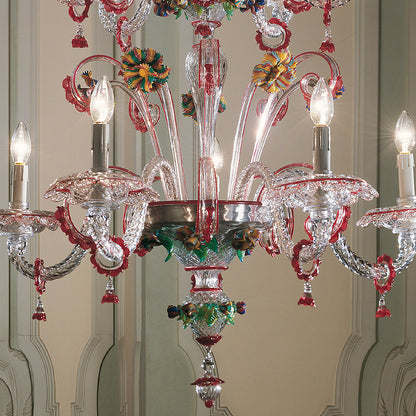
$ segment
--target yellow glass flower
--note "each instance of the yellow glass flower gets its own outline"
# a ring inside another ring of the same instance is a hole
[[[272,51],[264,55],[262,63],[255,66],[253,70],[252,78],[255,84],[269,93],[275,93],[288,87],[296,77],[296,67],[297,63],[293,58],[289,50],[284,50],[282,51]]]

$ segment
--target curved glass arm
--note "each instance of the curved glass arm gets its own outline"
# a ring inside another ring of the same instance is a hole
[[[333,217],[332,212],[329,211],[324,213],[319,211],[318,215],[313,215],[316,213],[311,213],[311,232],[313,239],[312,244],[308,246],[303,247],[299,254],[299,258],[300,262],[306,263],[315,261],[319,259],[329,244],[329,241],[331,237],[332,228],[334,220],[334,215]]]
[[[26,250],[27,242],[27,238],[24,236],[9,236],[7,242],[8,254],[16,269],[21,273],[27,277],[34,279],[35,275],[35,266],[27,261],[24,257],[24,254]],[[43,274],[46,280],[49,281],[55,280],[61,278],[70,273],[81,263],[87,252],[88,251],[83,249],[78,245],[76,245],[65,259],[58,263],[52,266],[43,267]]]
[[[293,249],[295,245],[292,239],[290,231],[286,220],[287,218],[284,206],[275,204],[270,206],[273,224],[273,234],[277,242],[277,244],[280,250],[287,258],[292,259],[293,255]]]
[[[255,23],[260,32],[265,35],[272,38],[276,38],[284,33],[284,32],[281,27],[281,26],[274,24],[269,23],[269,22],[265,14],[264,9],[260,9],[254,14],[253,12],[252,16]]]
[[[97,206],[98,207],[90,207],[87,212],[85,219],[86,234],[92,238],[100,254],[109,261],[118,263],[122,261],[124,252],[121,246],[115,242],[111,240],[109,232],[109,225],[111,212],[110,208]]]
[[[413,259],[416,254],[416,232],[401,232],[398,236],[398,245],[399,251],[398,255],[396,259],[393,263],[396,273],[399,273],[405,269],[411,263]]]
[[[148,186],[152,186],[157,174],[160,173],[161,177],[164,181],[164,186],[165,198],[168,200],[177,200],[182,199],[179,192],[179,188],[176,175],[174,170],[170,164],[164,157],[155,156],[147,163],[142,172],[142,176],[145,182]]]
[[[168,128],[174,167],[177,178],[179,178],[179,189],[180,199],[187,199],[187,191],[185,181],[185,176],[179,139],[178,134],[177,124],[171,92],[167,83],[166,83],[157,91],[160,98],[165,115]]]
[[[378,278],[387,279],[389,276],[389,270],[384,264],[372,264],[358,256],[350,247],[344,237],[341,234],[339,238],[335,243],[331,244],[332,249],[337,257],[344,266],[354,273],[360,276],[373,279]],[[399,252],[397,257],[393,264],[396,273],[399,273],[407,267],[413,259],[416,254],[416,233],[403,232],[398,234],[398,244]]]
[[[129,206],[126,215],[126,220],[125,222],[127,225],[125,232],[123,236],[123,240],[130,253],[134,251],[139,243],[141,238],[145,223],[146,216],[148,204],[147,202],[144,202],[133,206]]]
[[[318,216],[311,220],[311,226],[310,231],[313,239],[312,244],[303,247],[299,254],[299,261],[302,263],[309,263],[318,260],[322,255],[329,244],[331,236],[333,222],[333,215],[330,212],[329,215]],[[287,221],[287,216],[284,205],[280,204],[272,204],[270,207],[272,216],[273,226],[273,234],[282,253],[291,260],[293,257],[295,244],[292,239],[291,233]]]
[[[255,90],[256,91],[257,85],[251,80],[247,87],[243,98],[242,105],[240,112],[238,123],[235,135],[233,149],[232,160],[230,168],[230,172],[228,188],[228,194],[227,198],[230,200],[233,199],[235,190],[236,181],[238,168],[241,152],[245,128],[248,114]]]
[[[249,196],[252,186],[254,178],[259,177],[262,179],[264,186],[266,190],[271,190],[273,186],[273,173],[267,166],[260,162],[254,162],[256,163],[251,163],[244,168],[237,180],[235,190],[235,200],[246,200]],[[267,194],[264,199],[264,204],[268,206]]]
[[[124,34],[130,35],[137,31],[144,23],[148,17],[150,13],[152,4],[153,4],[151,0],[140,0],[137,5],[137,9],[135,13],[131,19],[122,24],[121,28]],[[118,19],[116,14],[111,12],[107,12],[103,2],[99,2],[99,14],[100,20],[104,27],[108,32],[114,36],[116,36],[117,28],[117,23]]]

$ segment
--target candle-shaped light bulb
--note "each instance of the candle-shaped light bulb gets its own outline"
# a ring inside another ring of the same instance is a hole
[[[23,122],[19,122],[14,132],[10,141],[10,151],[14,164],[13,169],[12,192],[12,200],[9,205],[11,209],[27,209],[28,205],[27,200],[28,168],[27,163],[29,159],[31,151],[31,143],[30,136],[25,124]]]
[[[29,133],[25,124],[21,120],[15,129],[10,142],[10,151],[14,164],[25,164],[28,162],[31,152],[31,141]]]
[[[403,111],[400,116],[396,124],[395,137],[395,144],[399,152],[403,154],[412,152],[414,148],[416,143],[415,134],[415,129],[413,121],[409,114],[405,111]]]
[[[415,130],[413,121],[409,114],[405,111],[403,111],[400,116],[396,124],[395,137],[395,143],[399,153],[397,156],[397,162],[399,185],[399,204],[406,204],[409,197],[414,197],[415,193],[414,180],[414,155],[411,153],[415,145]]]
[[[106,76],[102,76],[104,77],[97,83],[91,96],[90,107],[91,116],[95,124],[108,124],[113,114],[114,110],[114,96],[112,87]]]
[[[214,165],[215,168],[217,172],[223,167],[223,152],[220,144],[218,139],[214,137],[212,147],[211,154],[212,152],[212,158]]]
[[[332,94],[326,82],[323,78],[320,78],[313,91],[311,96],[310,105],[310,114],[311,118],[315,125],[320,126],[328,126],[332,119],[334,111],[334,107]]]

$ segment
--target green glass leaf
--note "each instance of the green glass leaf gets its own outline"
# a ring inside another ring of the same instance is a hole
[[[239,250],[237,250],[237,256],[242,263],[244,258],[245,254],[245,251]]]
[[[227,2],[224,2],[223,5],[224,11],[225,11],[227,15],[227,19],[230,20],[232,16],[234,9],[235,11],[235,6],[234,6]]]
[[[218,253],[218,242],[216,238],[214,236],[209,243],[206,243],[206,246],[212,251],[216,253]]]
[[[180,315],[178,318],[178,320],[182,320],[183,322],[183,327],[186,328],[190,323],[192,319],[192,318],[188,316],[181,310]]]
[[[198,249],[193,250],[193,253],[198,257],[201,262],[203,262],[207,256],[208,250],[207,246],[202,246]]]
[[[192,3],[192,5],[196,11],[199,16],[201,16],[201,15],[203,11],[203,7],[199,6],[199,5]]]
[[[168,254],[165,260],[166,263],[172,256],[173,243],[174,242],[170,239],[160,234],[157,235],[157,236],[160,242],[165,248],[168,252]]]
[[[208,316],[206,322],[208,326],[212,326],[215,322],[218,319],[217,314],[215,310],[213,310]]]

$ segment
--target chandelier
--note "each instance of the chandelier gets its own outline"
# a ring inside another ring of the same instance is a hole
[[[168,318],[176,318],[193,331],[196,340],[205,350],[202,376],[192,383],[207,407],[211,407],[219,396],[223,380],[217,377],[211,348],[220,341],[223,328],[234,321],[236,314],[245,314],[245,302],[232,300],[222,291],[222,274],[235,257],[241,261],[254,250],[257,243],[272,256],[281,254],[289,259],[297,276],[303,283],[303,292],[297,304],[315,308],[311,282],[318,275],[321,255],[330,247],[341,263],[355,274],[372,279],[380,295],[376,318],[391,316],[384,297],[392,286],[395,276],[409,265],[416,253],[416,216],[412,151],[416,142],[413,121],[405,111],[401,114],[396,126],[395,141],[398,151],[399,196],[397,206],[370,210],[358,221],[357,225],[384,227],[397,234],[399,251],[395,261],[388,255],[381,255],[375,263],[368,262],[353,252],[343,235],[351,215],[351,206],[361,198],[367,201],[379,196],[377,191],[361,178],[333,174],[331,167],[331,142],[330,125],[334,112],[334,101],[343,95],[343,83],[338,64],[329,54],[335,50],[330,27],[332,9],[347,4],[347,0],[254,0],[139,0],[97,0],[101,23],[116,39],[123,54],[120,60],[99,54],[85,59],[63,81],[66,98],[78,111],[90,114],[93,121],[92,166],[89,170],[55,179],[43,197],[62,204],[55,212],[30,210],[27,203],[28,163],[31,151],[30,136],[23,122],[19,123],[10,141],[10,152],[14,163],[11,200],[8,209],[0,210],[0,233],[7,236],[8,254],[17,271],[34,280],[38,301],[32,319],[46,320],[42,298],[47,282],[58,279],[72,272],[89,252],[92,267],[108,278],[102,303],[119,303],[113,279],[127,268],[130,255],[144,256],[156,246],[163,246],[167,253],[161,260],[168,261],[173,255],[191,275],[191,291],[181,304],[167,307]],[[186,56],[185,71],[191,90],[182,96],[183,114],[197,122],[199,135],[198,194],[195,200],[188,198],[175,111],[168,83],[170,69],[156,50],[132,48],[131,37],[144,23],[152,10],[160,17],[185,15],[200,40]],[[265,54],[262,62],[255,66],[244,97],[236,130],[226,199],[220,198],[218,170],[221,164],[221,147],[215,136],[216,117],[226,106],[222,93],[228,63],[214,34],[224,17],[230,18],[235,9],[251,13],[258,28],[256,41]],[[297,91],[302,94],[313,123],[313,164],[291,164],[273,171],[261,162],[263,149],[272,126],[283,120],[288,110],[288,98]],[[129,96],[128,114],[136,130],[150,135],[154,155],[139,175],[121,167],[109,166],[110,136],[109,124],[114,110],[114,87]],[[322,7],[325,34],[319,51],[302,53],[293,57],[289,50],[291,34],[288,26],[293,14],[307,12],[312,7]],[[68,256],[58,264],[47,267],[39,257],[31,264],[25,257],[29,237],[46,229],[63,231],[74,246]],[[250,164],[241,168],[240,163],[246,120],[257,88],[267,92],[267,98],[257,103],[258,128]],[[88,45],[82,25],[94,0],[59,0],[68,6],[69,14],[78,25],[72,46],[82,48]],[[173,161],[163,157],[156,129],[161,113],[160,108],[147,100],[152,93],[157,93],[167,124]],[[94,61],[104,62],[116,68],[119,80],[96,77],[88,67]],[[293,241],[295,208],[303,210],[307,215],[304,225],[306,239]],[[113,211],[124,207],[123,236],[112,236],[110,227]],[[328,74],[302,73],[303,63],[312,59],[322,60],[328,66]],[[71,205],[81,205],[86,212],[81,228],[77,228],[71,220]],[[159,195],[152,185],[160,180],[163,195]],[[130,19],[125,15],[133,7],[137,7]],[[272,18],[266,18],[266,10],[271,10]]]

